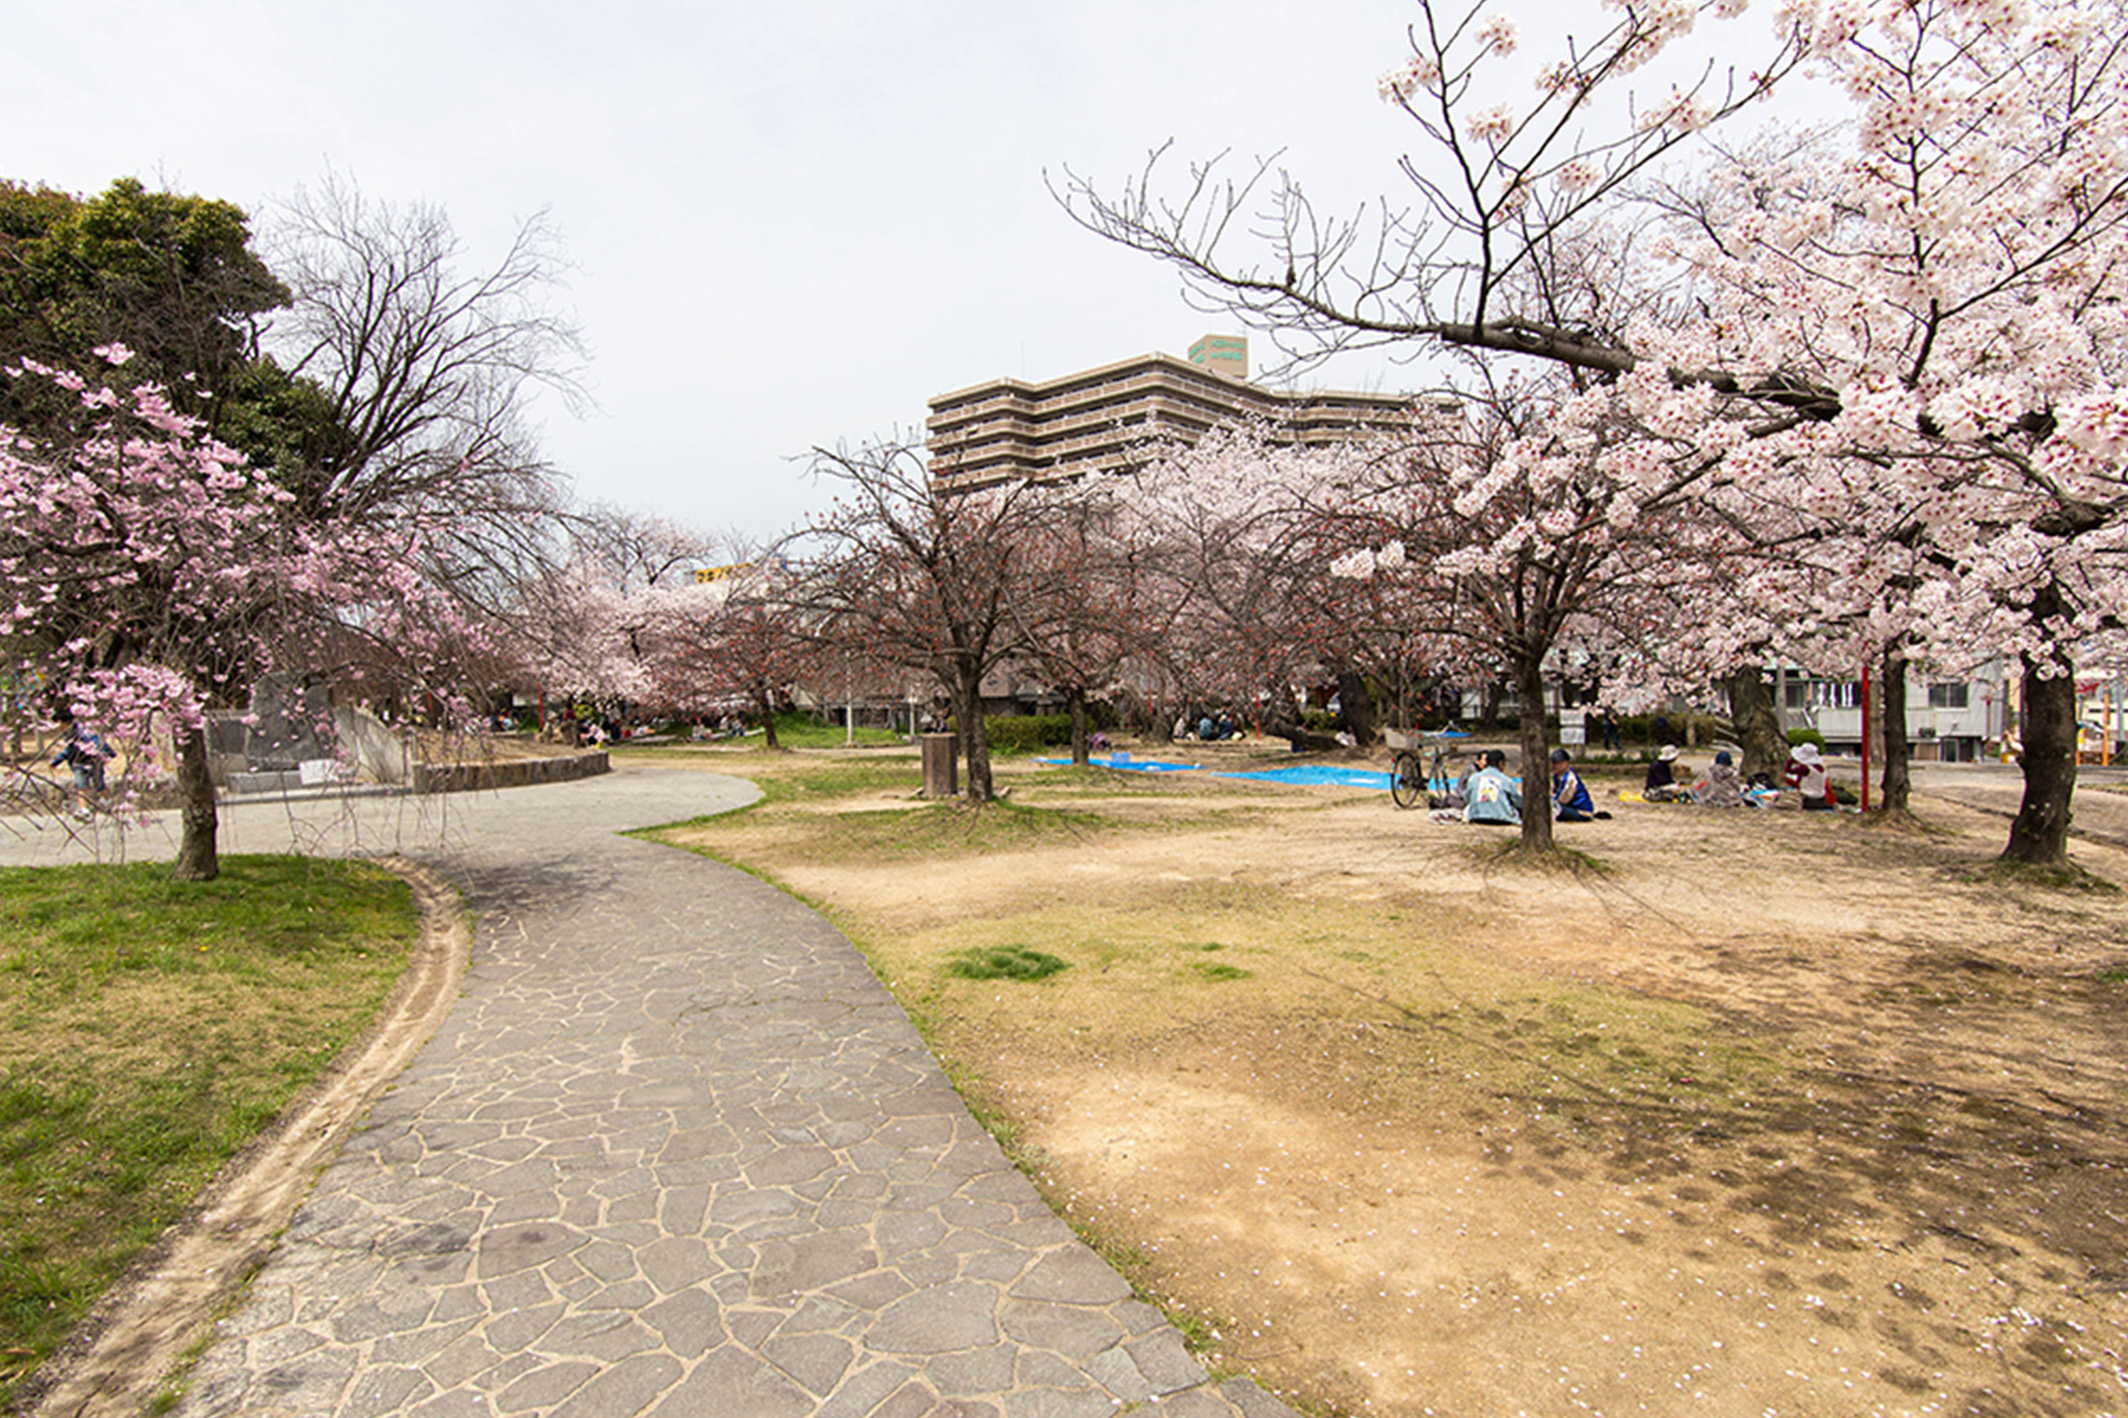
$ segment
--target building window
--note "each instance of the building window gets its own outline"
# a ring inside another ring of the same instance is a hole
[[[1931,684],[1929,691],[1929,706],[1938,709],[1964,709],[1969,707],[1969,688],[1966,683]]]

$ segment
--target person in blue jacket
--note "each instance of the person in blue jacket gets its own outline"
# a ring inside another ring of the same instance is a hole
[[[1563,747],[1552,751],[1550,758],[1552,780],[1554,817],[1559,822],[1582,822],[1595,820],[1596,813],[1592,799],[1585,784],[1571,766],[1570,756]]]
[[[52,764],[54,768],[70,768],[78,805],[72,815],[79,821],[89,821],[106,788],[106,764],[115,755],[101,735],[65,708],[59,714],[62,732]]]
[[[1482,765],[1470,778],[1466,789],[1467,801],[1463,812],[1464,820],[1469,823],[1500,825],[1520,825],[1522,798],[1518,785],[1504,772],[1506,757],[1504,751],[1493,749],[1484,753]]]

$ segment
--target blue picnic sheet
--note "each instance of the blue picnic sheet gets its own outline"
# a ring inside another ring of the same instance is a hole
[[[1324,764],[1307,764],[1267,770],[1222,773],[1217,776],[1313,786],[1329,785],[1365,788],[1386,791],[1390,787],[1392,775],[1385,771]]]
[[[1390,785],[1391,774],[1384,771],[1323,764],[1303,764],[1280,768],[1242,772],[1218,772],[1216,776],[1311,786],[1328,785],[1365,788],[1386,791]],[[1203,771],[1202,765],[1130,758],[1119,760],[1112,757],[1093,757],[1089,766],[1106,767],[1128,771],[1155,773]],[[1068,767],[1070,759],[1044,758],[1040,762]]]
[[[1133,757],[1119,759],[1109,756],[1092,756],[1088,766],[1113,768],[1128,771],[1156,773],[1199,771],[1202,766],[1194,763],[1174,763],[1141,759]],[[1045,758],[1038,761],[1048,765],[1071,766],[1071,760],[1067,758]]]

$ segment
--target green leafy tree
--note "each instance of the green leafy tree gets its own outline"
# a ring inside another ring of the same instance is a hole
[[[230,202],[147,189],[138,179],[120,178],[98,197],[84,200],[47,188],[0,182],[0,358],[11,363],[24,358],[85,373],[95,368],[89,354],[98,348],[119,344],[134,352],[136,380],[163,384],[173,405],[221,436],[228,396],[256,357],[262,317],[288,303],[291,294],[252,250],[249,220],[243,209]],[[16,406],[5,411],[17,426],[37,426],[53,411]]]

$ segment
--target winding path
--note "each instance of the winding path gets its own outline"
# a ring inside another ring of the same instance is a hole
[[[439,799],[247,805],[226,811],[225,851],[397,852],[434,865],[463,889],[476,919],[471,964],[456,1006],[327,1167],[237,1312],[220,1322],[176,1414],[189,1418],[234,1414],[751,1418],[1092,1418],[1130,1410],[1192,1418],[1294,1418],[1249,1380],[1212,1381],[1185,1351],[1179,1335],[1059,1221],[970,1116],[896,1004],[846,940],[819,916],[742,872],[617,833],[744,805],[752,785],[690,771],[627,767],[594,781]],[[49,832],[0,839],[0,861],[75,859],[85,846]],[[128,836],[132,855],[168,853],[166,825]],[[140,1412],[142,1391],[72,1411]]]

